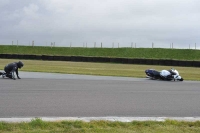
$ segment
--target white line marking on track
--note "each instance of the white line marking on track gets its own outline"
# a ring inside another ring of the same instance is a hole
[[[14,117],[12,118],[0,118],[0,121],[3,122],[13,123],[24,122],[30,122],[35,119],[38,118],[44,121],[54,122],[57,121],[85,121],[83,122],[97,121],[101,120],[110,121],[130,122],[135,121],[158,121],[163,122],[167,120],[187,121],[193,122],[198,121],[200,121],[200,117],[34,117],[20,118]]]

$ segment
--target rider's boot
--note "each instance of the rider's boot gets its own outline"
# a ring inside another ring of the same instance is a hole
[[[10,73],[6,73],[6,77],[10,78],[11,80],[12,78],[12,74]]]
[[[1,72],[2,78],[5,78],[6,77],[6,73],[5,72]]]

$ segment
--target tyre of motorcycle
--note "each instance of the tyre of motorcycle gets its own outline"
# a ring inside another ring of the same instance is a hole
[[[185,79],[182,78],[177,80],[182,81]]]

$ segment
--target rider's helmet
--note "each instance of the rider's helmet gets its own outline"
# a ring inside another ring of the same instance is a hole
[[[20,68],[24,66],[24,64],[20,61],[18,62],[17,63],[18,68]]]

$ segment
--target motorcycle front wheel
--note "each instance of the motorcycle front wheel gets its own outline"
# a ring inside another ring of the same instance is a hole
[[[182,78],[180,79],[179,80],[179,81],[183,81],[185,79]]]

